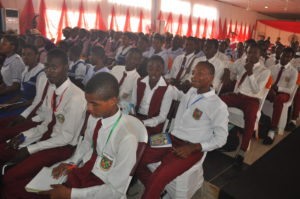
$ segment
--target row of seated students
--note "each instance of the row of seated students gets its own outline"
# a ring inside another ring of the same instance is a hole
[[[163,76],[166,70],[164,58],[157,56],[152,56],[147,62],[147,76],[141,79],[136,70],[142,62],[142,52],[135,48],[129,50],[125,58],[125,65],[115,65],[110,72],[115,76],[116,80],[110,76],[105,77],[105,73],[91,74],[85,84],[85,101],[83,93],[68,79],[67,75],[70,70],[65,52],[57,50],[48,53],[45,69],[46,76],[42,73],[37,84],[36,95],[31,106],[15,119],[5,117],[1,123],[5,129],[1,134],[2,146],[1,165],[11,159],[19,163],[7,171],[3,178],[3,194],[8,198],[29,194],[27,198],[44,197],[26,193],[23,186],[44,166],[49,166],[60,161],[72,162],[76,164],[82,159],[86,166],[76,169],[69,175],[71,180],[63,186],[54,187],[54,190],[43,194],[72,194],[72,198],[95,197],[104,195],[118,198],[124,187],[124,182],[128,176],[135,161],[136,142],[129,138],[128,143],[119,146],[119,151],[128,151],[121,159],[110,151],[108,156],[103,156],[103,148],[107,144],[99,142],[95,144],[98,155],[89,151],[89,158],[75,153],[71,160],[67,160],[74,151],[77,139],[84,126],[86,108],[92,115],[88,121],[87,128],[85,135],[86,145],[90,147],[96,131],[102,135],[101,127],[96,128],[98,123],[96,118],[102,118],[104,135],[104,140],[120,114],[116,105],[133,104],[134,110],[133,114],[142,121],[147,128],[149,135],[160,133],[173,99],[180,99],[181,102],[176,116],[174,129],[171,134],[175,152],[170,149],[156,150],[148,146],[136,172],[137,177],[147,186],[143,198],[158,198],[166,184],[189,168],[202,157],[202,152],[213,150],[220,147],[226,142],[228,117],[227,107],[217,96],[211,86],[218,90],[224,82],[229,81],[226,77],[231,76],[237,80],[236,87],[237,94],[231,94],[220,97],[230,106],[237,106],[245,112],[245,118],[248,124],[245,128],[242,147],[237,160],[242,161],[243,156],[253,132],[255,117],[251,109],[257,108],[257,100],[271,73],[261,62],[261,47],[252,44],[247,50],[247,55],[232,66],[216,57],[218,53],[218,44],[216,40],[208,40],[204,48],[205,57],[192,59],[195,49],[195,38],[188,38],[185,45],[186,53],[175,57],[171,71]],[[87,71],[96,72],[95,68],[105,69],[104,63],[105,53],[102,47],[92,47],[89,62],[95,65],[93,69],[83,63]],[[106,173],[101,172],[101,168],[93,167],[101,158],[108,159],[108,163],[121,162],[125,165],[110,165],[113,171],[108,179]],[[279,84],[278,73],[273,76],[276,80],[272,89],[277,93],[280,87],[289,88],[285,85],[295,80],[289,75]],[[287,47],[281,57],[280,65],[286,66],[294,55],[294,51]],[[146,167],[147,163],[163,160],[163,163],[152,175]],[[70,49],[69,60],[76,62],[70,55],[78,53],[75,47]],[[70,164],[64,164],[54,170],[59,173]],[[251,103],[252,108],[242,105],[241,100]],[[4,38],[8,42],[12,49],[16,48],[13,43]],[[77,147],[88,151],[83,143]],[[36,51],[31,46],[31,53],[37,57]],[[97,185],[101,185],[94,189],[83,189]],[[26,146],[18,150],[20,143]],[[20,191],[13,191],[13,187],[18,187]],[[178,166],[174,169],[168,162]],[[92,163],[88,161],[90,157],[94,157]],[[128,162],[124,163],[124,157],[128,157]],[[298,74],[291,68],[291,74]],[[110,119],[105,126],[105,118]],[[52,154],[45,159],[45,154]],[[124,174],[124,181],[119,177]],[[5,143],[8,139],[12,139],[9,143]],[[157,179],[161,179],[161,183],[157,183]],[[120,168],[129,170],[123,172]],[[75,77],[74,83],[78,84]],[[71,81],[74,76],[70,75]]]

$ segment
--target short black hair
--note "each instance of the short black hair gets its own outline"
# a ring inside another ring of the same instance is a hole
[[[157,39],[161,41],[161,43],[164,43],[164,38],[161,34],[157,33],[155,33],[153,37],[153,39]]]
[[[39,53],[37,47],[33,45],[29,44],[26,44],[23,48],[23,49],[28,48],[26,49],[30,49],[36,54],[38,54]]]
[[[197,38],[190,36],[185,40],[187,41],[191,41],[195,43],[198,41]]]
[[[3,38],[7,40],[8,40],[11,45],[15,46],[14,51],[15,53],[18,49],[19,45],[18,37],[13,35],[5,35]]]
[[[141,56],[142,56],[142,52],[137,48],[131,48],[128,52],[127,54],[135,53],[140,55]]]
[[[77,57],[80,57],[82,49],[80,46],[76,45],[72,47],[71,47],[69,51],[71,54]]]
[[[147,36],[143,35],[139,36],[139,39],[142,41],[146,42],[148,45],[149,41],[149,40]]]
[[[101,59],[104,59],[106,57],[104,49],[100,46],[95,46],[91,48],[91,53],[97,54]]]
[[[200,65],[206,67],[208,70],[210,75],[215,75],[215,68],[213,64],[207,61],[200,61],[202,62],[198,62],[197,65],[197,66]]]
[[[60,59],[62,64],[67,65],[68,65],[68,58],[66,53],[62,50],[58,48],[53,48],[55,49],[51,49],[47,54],[47,61],[51,59],[56,58]]]
[[[105,101],[110,99],[114,97],[118,98],[119,94],[119,84],[117,80],[112,74],[106,72],[102,72],[93,76],[88,82],[85,88],[85,92],[89,94],[95,93],[97,96],[98,97]]]
[[[295,54],[295,53],[294,49],[290,47],[285,48],[282,52],[288,53],[292,53],[293,58]]]
[[[219,43],[217,39],[209,39],[205,42],[210,43],[217,49],[218,49],[219,45]]]
[[[154,55],[148,59],[147,64],[147,66],[149,62],[150,63],[152,61],[156,61],[161,62],[161,63],[164,68],[164,61],[162,57],[158,55]]]

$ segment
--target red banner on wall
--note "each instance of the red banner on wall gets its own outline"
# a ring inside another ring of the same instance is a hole
[[[257,20],[260,22],[264,24],[272,27],[275,28],[289,32],[296,33],[300,33],[300,22],[285,21],[281,21],[265,20]]]

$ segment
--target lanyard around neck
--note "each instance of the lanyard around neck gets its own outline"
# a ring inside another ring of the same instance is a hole
[[[54,91],[52,98],[51,104],[53,112],[56,112],[59,106],[60,105],[66,90],[69,88],[65,88],[65,89],[60,97],[58,104],[54,107],[54,100],[56,100],[55,97],[54,93],[56,92]]]

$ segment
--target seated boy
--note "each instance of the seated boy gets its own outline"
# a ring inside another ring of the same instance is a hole
[[[92,47],[90,55],[89,60],[92,65],[93,66],[89,66],[87,73],[84,78],[83,80],[83,84],[86,85],[89,80],[96,74],[100,72],[109,72],[109,70],[104,64],[106,58],[104,49],[103,48],[99,46],[94,46],[96,47]]]
[[[170,85],[168,85],[162,75],[164,70],[164,61],[160,56],[156,55],[150,58],[147,65],[148,76],[142,79],[138,79],[136,84],[134,84],[131,103],[135,105],[135,111],[136,115],[144,124],[147,128],[148,134],[149,135],[162,132],[164,124],[172,102],[173,96],[173,87]]]
[[[0,107],[3,107],[0,112],[0,117],[6,117],[20,114],[20,113],[28,107],[32,102],[36,94],[36,85],[40,77],[40,76],[44,75],[43,71],[44,69],[44,65],[40,63],[38,63],[38,51],[36,47],[32,45],[26,45],[25,47],[24,45],[22,52],[23,60],[26,65],[25,69],[22,74],[21,85],[21,93],[13,98],[5,102],[3,103],[5,104],[0,104]],[[14,104],[15,105],[8,106],[6,106],[10,104]]]
[[[111,69],[111,74],[113,74],[118,81],[119,83],[120,94],[119,95],[119,102],[122,107],[122,105],[126,106],[126,104],[130,103],[131,97],[133,90],[134,85],[140,77],[136,69],[140,65],[142,57],[142,55],[138,48],[131,48],[127,54],[126,57],[125,62],[125,66],[121,65],[114,66],[112,70]],[[127,107],[123,107],[121,108],[125,108]]]
[[[86,91],[87,109],[90,113],[83,141],[77,147],[76,151],[71,158],[53,169],[52,176],[56,178],[67,174],[67,181],[62,185],[54,185],[52,190],[40,193],[40,195],[29,193],[24,190],[24,186],[29,182],[32,177],[13,183],[4,190],[4,194],[6,198],[17,198],[21,196],[25,198],[88,198],[102,198],[117,199],[121,198],[126,191],[127,185],[131,171],[136,162],[136,154],[138,143],[137,135],[129,130],[131,124],[128,119],[133,116],[125,115],[121,113],[117,105],[119,92],[117,80],[110,73],[100,73],[91,78],[86,87]],[[75,164],[78,165],[74,169],[66,171],[65,169]]]
[[[266,145],[272,144],[275,138],[275,132],[276,132],[283,108],[283,104],[289,100],[291,94],[294,90],[298,76],[298,72],[293,66],[290,62],[294,56],[294,50],[291,48],[285,48],[282,53],[280,59],[279,63],[270,68],[273,81],[272,86],[266,99],[273,102],[273,112],[272,117],[271,128],[268,134],[263,143]]]
[[[214,66],[207,62],[201,62],[194,68],[192,80],[192,87],[186,94],[181,97],[181,101],[175,119],[174,128],[170,135],[172,142],[172,147],[162,148],[155,148],[147,147],[137,169],[136,175],[146,187],[142,199],[159,199],[164,188],[167,184],[190,168],[202,158],[204,152],[213,150],[222,147],[226,141],[228,133],[228,115],[227,106],[220,99],[210,87],[214,78]],[[147,167],[148,164],[161,161],[160,166],[152,173]]]
[[[77,143],[80,127],[85,114],[85,109],[86,103],[83,92],[70,81],[67,76],[68,66],[68,60],[66,54],[62,51],[58,49],[50,50],[47,56],[47,62],[45,66],[45,72],[49,81],[51,84],[49,87],[46,97],[41,108],[43,110],[37,113],[43,122],[39,125],[24,132],[22,132],[7,143],[5,141],[0,144],[0,164],[2,165],[9,161],[17,164],[8,170],[3,177],[3,183],[5,186],[13,182],[18,179],[34,175],[44,166],[51,165],[55,163],[69,158],[73,152]]]

